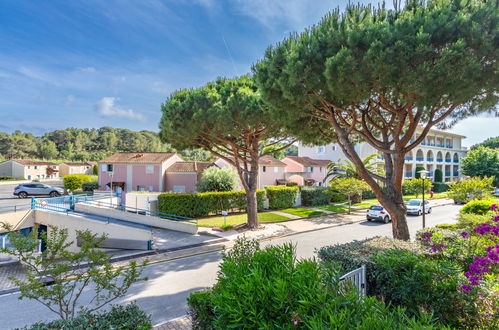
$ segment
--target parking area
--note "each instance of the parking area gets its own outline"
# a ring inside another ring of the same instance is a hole
[[[14,207],[14,206],[22,208],[28,208],[30,205],[31,198],[21,199],[13,195],[14,188],[19,184],[17,183],[0,183],[0,210],[3,208]],[[63,186],[62,180],[51,180],[49,181],[41,181],[44,183],[52,186],[59,187]]]

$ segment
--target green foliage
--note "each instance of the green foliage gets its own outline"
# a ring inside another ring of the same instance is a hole
[[[220,191],[231,191],[235,190],[238,184],[238,176],[235,170],[231,167],[219,168],[216,166],[212,166],[205,169],[202,174],[200,181],[198,184],[197,189],[199,192]]]
[[[99,189],[99,185],[98,182],[94,181],[90,182],[86,182],[82,184],[82,190],[85,191],[89,191],[93,192],[95,190]]]
[[[469,151],[464,158],[461,159],[461,169],[463,174],[467,176],[485,178],[483,177],[495,177],[494,185],[499,186],[499,151],[494,149],[488,148],[483,146],[479,146],[479,147]]]
[[[287,181],[286,186],[291,187],[299,186],[298,185],[298,183],[294,182],[288,182]]]
[[[113,305],[110,311],[106,312],[94,313],[83,312],[77,317],[65,320],[65,319],[55,321],[47,323],[36,323],[23,329],[27,330],[48,330],[71,329],[91,330],[112,329],[135,330],[143,330],[152,329],[152,325],[149,316],[134,303],[126,305]]]
[[[441,169],[437,168],[434,172],[434,181],[435,187],[437,187],[437,183],[442,183],[443,181],[443,173]]]
[[[479,148],[481,146],[488,147],[486,148],[498,149],[499,147],[499,137],[491,137],[480,143],[472,146],[471,148],[472,150],[475,149]]]
[[[49,235],[42,233],[41,238],[46,247],[45,251],[38,254],[39,238],[37,225],[27,237],[12,231],[8,224],[1,225],[8,232],[13,249],[0,249],[0,252],[9,254],[19,259],[21,263],[29,266],[23,267],[24,277],[10,277],[11,281],[20,289],[20,299],[35,299],[63,319],[75,318],[78,309],[82,312],[93,312],[116,299],[124,296],[132,284],[146,278],[140,278],[143,268],[134,261],[125,266],[116,267],[111,264],[110,260],[111,256],[100,248],[107,236],[94,234],[89,231],[75,231],[80,242],[79,252],[72,252],[71,248],[76,242],[68,241],[68,230],[51,227]],[[86,292],[93,294],[92,299],[79,304],[82,291],[88,287],[92,288]],[[54,283],[47,286],[43,280],[48,278]]]
[[[346,159],[340,159],[338,163],[334,162],[330,163],[327,167],[327,173],[324,179],[325,183],[328,179],[335,178],[355,178],[360,180],[361,176],[357,167],[350,161]],[[371,154],[363,159],[362,162],[365,168],[370,172],[374,174],[383,175],[383,171],[382,166],[383,162],[377,161],[377,158],[381,155],[377,154]]]
[[[20,177],[14,177],[4,176],[0,176],[0,181],[11,181],[24,180],[24,178]]]
[[[191,293],[187,299],[187,303],[189,307],[189,314],[193,322],[193,329],[206,330],[210,330],[214,329],[212,323],[215,317],[214,306],[212,299],[213,293],[209,290],[207,291],[199,291]]]
[[[435,226],[437,228],[447,230],[457,230],[461,227],[457,224],[439,224]]]
[[[315,206],[329,204],[331,201],[331,196],[329,188],[325,187],[318,187],[310,186],[312,187],[306,186],[302,187],[300,192],[301,194],[301,202],[303,206]]]
[[[349,204],[349,209],[348,213],[352,212],[351,211],[351,204],[355,197],[361,199],[362,194],[366,191],[370,191],[370,187],[363,181],[358,179],[352,178],[337,178],[332,180],[329,184],[332,190],[338,193],[348,200]],[[355,202],[361,202],[356,199]]]
[[[423,187],[423,179],[419,178],[414,178],[416,179],[404,180],[403,185],[403,190],[404,194],[411,195],[415,195],[416,199],[422,193]],[[425,194],[426,194],[433,188],[433,184],[430,179],[425,179],[424,182]]]
[[[92,172],[94,176],[98,176],[98,165],[94,165],[92,168]]]
[[[87,175],[83,174],[75,174],[73,175],[68,175],[64,176],[63,180],[64,184],[64,188],[72,191],[82,189],[82,187],[83,183],[90,182],[92,181],[91,177]]]
[[[293,207],[295,203],[296,198],[299,192],[299,187],[273,186],[267,186],[266,189],[266,194],[269,201],[269,209],[280,209]]]
[[[463,214],[471,214],[484,215],[490,212],[491,212],[491,207],[492,205],[498,203],[494,200],[472,200],[462,207],[459,212]]]
[[[450,185],[445,183],[439,182],[433,182],[433,192],[438,193],[445,192],[449,190],[450,189]]]
[[[216,192],[194,193],[163,193],[158,196],[158,211],[165,213],[188,217],[204,217],[213,214],[219,214],[223,211],[228,211],[233,212],[246,210],[247,201],[246,200],[246,195],[244,191],[231,191],[229,192]],[[257,190],[257,199],[258,209],[263,209],[265,195],[265,191],[261,190]]]
[[[488,197],[493,188],[492,183],[494,178],[490,177],[488,178],[486,177],[482,179],[478,177],[472,177],[451,185],[451,186],[448,192],[448,197],[452,199],[456,202],[466,203],[474,199],[482,199]]]
[[[420,166],[416,166],[415,171],[415,179],[419,179],[421,178],[421,174],[419,172],[426,169],[425,168],[425,167]]]
[[[238,240],[233,249],[224,254],[218,275],[217,282],[209,293],[195,294],[194,298],[189,300],[189,305],[195,318],[199,315],[200,319],[195,319],[195,329],[293,329],[297,328],[312,329],[327,329],[333,326],[340,329],[352,328],[357,329],[413,328],[428,327],[432,325],[431,316],[422,313],[419,321],[406,316],[403,308],[390,308],[373,297],[359,299],[356,291],[339,285],[335,271],[328,265],[322,265],[312,260],[297,260],[294,247],[289,243],[279,246],[271,246],[262,250],[256,241]]]
[[[471,231],[478,225],[482,223],[484,223],[490,220],[490,215],[483,215],[468,213],[464,213],[460,212],[458,216],[457,225],[461,228]]]

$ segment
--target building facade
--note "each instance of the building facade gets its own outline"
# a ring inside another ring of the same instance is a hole
[[[428,177],[433,178],[437,169],[442,171],[444,182],[458,181],[462,179],[461,168],[461,159],[467,154],[467,148],[463,147],[462,141],[466,136],[438,130],[430,130],[423,142],[411,151],[405,155],[405,164],[404,179],[411,179],[415,177],[416,167],[424,167],[429,172]],[[298,144],[298,156],[319,159],[326,159],[335,162],[341,162],[347,158],[337,143],[320,146],[310,146]],[[379,153],[376,149],[364,142],[355,145],[355,149],[359,156],[363,159],[373,154]],[[419,137],[421,129],[418,129],[411,142]],[[379,160],[383,161],[383,156],[380,155]]]
[[[35,161],[23,159],[14,159],[12,160],[8,160],[0,163],[0,176],[5,176],[19,178],[23,178],[27,180],[54,179],[59,178],[59,167],[56,163],[41,161]]]
[[[288,156],[282,159],[282,162],[286,164],[286,181],[294,182],[301,186],[323,186],[325,178],[327,174],[327,165],[331,163],[331,161],[327,159],[319,159],[306,156]]]
[[[96,163],[98,162],[66,162],[59,164],[60,170],[60,176],[70,175],[77,174],[93,175],[93,167],[98,164]]]
[[[217,166],[211,162],[187,161],[177,161],[168,168],[166,169],[165,176],[165,191],[174,192],[195,192],[197,189],[197,185],[201,177],[202,172],[207,168],[213,166]]]

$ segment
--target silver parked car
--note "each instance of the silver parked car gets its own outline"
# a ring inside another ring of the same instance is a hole
[[[423,203],[422,199],[410,199],[410,200],[406,202],[407,212],[407,214],[416,215],[422,215],[423,211]],[[424,200],[424,212],[429,214],[432,210],[431,206],[428,200]]]
[[[14,195],[20,198],[26,198],[29,196],[37,196],[46,195],[52,197],[56,197],[64,194],[65,192],[63,188],[58,187],[54,187],[41,183],[32,182],[32,183],[21,184],[14,188]]]
[[[383,221],[385,223],[389,223],[391,220],[389,213],[385,210],[383,206],[379,205],[372,205],[367,211],[366,217],[368,221],[377,220]]]

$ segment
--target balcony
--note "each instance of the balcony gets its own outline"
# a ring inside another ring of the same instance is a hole
[[[458,177],[459,175],[459,173],[458,172],[454,172],[453,175],[454,177]]]
[[[454,159],[453,163],[454,162],[455,163],[459,163],[459,160],[458,159]]]
[[[405,177],[408,178],[412,178],[412,171],[406,171],[405,173]]]
[[[451,172],[445,172],[445,176],[448,177],[452,176],[451,175]]]
[[[441,158],[437,158],[437,162],[443,162],[443,159]]]
[[[454,147],[451,145],[447,145],[446,148],[452,149]]]
[[[440,147],[442,147],[443,149],[444,145],[442,144],[438,144],[435,146]]]
[[[433,176],[433,173],[431,172],[430,172],[426,175],[430,178],[434,177]]]
[[[427,160],[429,162],[431,162],[435,159],[432,157],[428,157]]]
[[[447,163],[451,163],[451,159],[446,159],[445,162]]]
[[[416,161],[422,162],[423,160],[424,162],[424,157],[416,157]]]
[[[413,157],[411,156],[405,156],[404,160],[405,158],[405,161],[412,161],[413,159]]]

